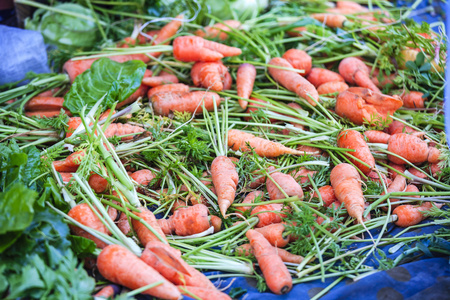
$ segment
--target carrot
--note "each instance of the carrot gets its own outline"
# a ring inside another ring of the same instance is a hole
[[[266,240],[262,234],[254,230],[248,230],[245,235],[249,240],[254,254],[262,271],[268,287],[273,293],[281,295],[289,292],[292,288],[292,278],[287,268],[277,254],[277,249],[270,245],[270,243]]]
[[[301,200],[303,197],[303,192],[301,187],[294,178],[290,175],[279,172],[277,172],[270,174],[272,178],[288,196],[298,196]],[[283,199],[287,197],[284,194],[269,177],[266,180],[266,184],[268,193],[270,200]]]
[[[406,178],[403,176],[396,176],[392,183],[391,183],[387,189],[388,194],[389,193],[396,192],[403,192],[406,188],[407,184],[406,182]],[[398,199],[390,198],[390,202],[391,202],[393,208],[397,207],[399,205],[397,204],[396,206],[394,203],[400,200]],[[380,195],[384,195],[385,194],[384,192]]]
[[[143,98],[146,94],[148,90],[148,86],[141,84],[139,88],[131,95],[126,99],[120,102],[116,105],[116,108],[119,108],[134,102],[138,99],[141,98]]]
[[[26,111],[60,111],[63,107],[64,98],[62,97],[50,97],[36,96],[26,103],[25,108]]]
[[[221,91],[225,89],[230,89],[232,81],[231,80],[231,76],[228,71],[226,67],[220,62],[196,62],[193,66],[191,70],[191,77],[195,86],[199,86],[216,91]]]
[[[124,247],[117,245],[109,245],[98,255],[97,262],[97,266],[100,274],[108,280],[134,290],[156,282],[162,281],[162,284],[142,292],[142,294],[149,295],[159,298],[177,300],[182,296],[175,286],[164,278],[159,273],[149,266],[135,255]]]
[[[164,116],[167,116],[175,111],[184,112],[189,112],[195,114],[202,114],[202,105],[204,104],[206,110],[211,111],[214,109],[214,106],[219,106],[221,98],[216,93],[210,92],[198,91],[194,91],[180,96],[174,93],[167,93],[163,95],[156,95],[151,98],[153,108],[156,114]]]
[[[375,160],[369,148],[362,135],[358,132],[354,130],[349,129],[343,131],[338,135],[337,142],[338,147],[343,148],[356,150],[355,152],[351,152],[351,155],[360,160],[366,163],[369,167],[354,159],[350,158],[350,161],[365,174],[368,174],[375,166]]]
[[[159,94],[162,94],[170,92],[171,93],[178,93],[181,95],[183,95],[189,92],[189,86],[184,84],[179,83],[177,84],[168,84],[157,86],[153,88],[149,89],[147,96],[151,100],[152,97]]]
[[[277,68],[272,67],[268,67],[269,74],[280,84],[290,91],[295,93],[309,102],[310,104],[314,106],[316,105],[316,101],[319,102],[319,95],[315,87],[307,80],[296,72]],[[289,62],[284,59],[279,57],[274,57],[268,64],[271,65],[287,68],[293,68]]]
[[[343,28],[346,22],[348,22],[347,18],[343,15],[327,13],[316,13],[309,15],[313,18],[323,23],[327,26],[333,28]]]
[[[381,79],[382,79],[380,82],[379,77],[380,77],[379,74],[380,72],[378,68],[376,68],[371,78],[372,82],[379,88],[383,88],[388,85],[392,86],[396,86],[394,80],[397,76],[397,74],[396,73],[392,73],[388,75],[384,74],[383,75]]]
[[[230,296],[224,293],[223,293],[216,289],[207,288],[194,286],[178,286],[179,291],[184,295],[192,298],[192,294],[199,298],[199,299],[206,300],[231,300]]]
[[[367,139],[369,143],[377,143],[388,144],[389,138],[392,137],[388,134],[384,132],[375,130],[368,130],[364,132],[364,134]]]
[[[381,181],[382,179],[387,187],[388,186],[392,183],[392,180],[388,178],[383,174],[381,174],[381,180],[380,178],[377,172],[373,170],[374,171],[369,172],[367,175],[372,181],[377,182],[381,184]]]
[[[114,298],[114,296],[116,292],[113,285],[108,285],[104,287],[93,296],[95,297],[99,297],[107,299],[112,298],[110,299]]]
[[[331,94],[341,92],[346,90],[349,88],[347,84],[344,82],[336,81],[332,81],[334,82],[327,82],[321,85],[317,88],[319,95],[327,94]]]
[[[66,172],[59,172],[59,176],[60,174],[63,182],[63,183],[67,183],[71,180],[73,176],[72,173]]]
[[[390,162],[389,161],[389,166],[390,166],[395,169],[401,172],[402,173],[404,173],[406,169],[404,165],[402,164],[397,164]],[[392,179],[395,179],[396,175],[397,177],[398,175],[396,172],[389,169],[389,174]]]
[[[303,184],[309,182],[308,174],[309,175],[312,177],[318,172],[316,171],[309,170],[304,167],[300,167],[297,172],[295,170],[290,173],[293,178],[297,181],[301,181],[298,183]]]
[[[320,194],[324,203],[325,208],[326,207],[329,207],[333,202],[337,201],[333,188],[331,185],[326,185],[319,188],[318,191]],[[313,197],[319,198],[316,192],[314,192]]]
[[[224,156],[218,156],[212,161],[211,167],[212,181],[217,194],[218,202],[220,211],[223,217],[227,219],[226,212],[227,210],[233,202],[234,200],[239,177],[234,164],[228,157]]]
[[[307,155],[318,156],[322,156],[323,151],[319,148],[314,147],[310,146],[300,145],[296,149],[302,153],[299,155]]]
[[[345,82],[344,78],[339,74],[335,72],[331,71],[327,69],[317,68],[312,68],[310,72],[307,77],[307,80],[317,88],[326,83],[331,82]]]
[[[258,199],[262,200],[264,196],[264,193],[261,191],[253,191],[248,194],[247,195],[241,203],[254,203],[255,200]],[[243,207],[238,207],[235,209],[242,211],[243,213],[247,211],[252,209],[252,206],[247,206]],[[265,177],[261,177],[264,178],[265,180]]]
[[[430,164],[430,172],[433,177],[436,178],[440,175],[441,171],[441,168],[438,163],[432,163],[434,164]]]
[[[112,137],[119,136],[117,137],[124,136],[121,140],[124,141],[131,140],[136,136],[144,132],[146,130],[140,126],[136,126],[128,124],[115,123],[111,123],[104,132],[106,138],[110,138]],[[123,135],[128,135],[130,134],[135,134],[137,135],[125,136]]]
[[[289,49],[289,50],[285,52],[282,56],[283,60],[284,59],[292,65],[295,69],[304,70],[304,73],[300,74],[303,76],[307,76],[310,72],[312,67],[312,58],[305,51],[296,49]]]
[[[220,231],[222,226],[222,219],[220,217],[213,215],[211,215],[210,218],[211,225],[214,227],[214,233],[216,233]]]
[[[298,264],[302,262],[304,258],[305,257],[303,257],[299,255],[295,255],[285,250],[280,248],[276,248],[277,255],[280,257],[283,262],[286,262]],[[239,246],[235,250],[238,256],[248,256],[253,255],[253,251],[251,245],[249,244],[243,244]]]
[[[336,198],[342,203],[343,203],[349,215],[354,218],[360,223],[363,224],[363,215],[365,206],[364,205],[365,202],[360,182],[360,177],[358,172],[352,165],[345,163],[341,163],[334,167],[330,175],[331,184],[335,192]]]
[[[342,77],[349,83],[359,85],[357,86],[368,88],[376,92],[381,93],[377,86],[372,82],[369,76],[369,68],[365,65],[363,61],[355,57],[347,57],[340,62],[339,67],[339,72]]]
[[[142,83],[148,86],[153,87],[160,86],[165,84],[169,84],[178,83],[178,78],[174,75],[163,71],[157,76],[143,78]]]
[[[211,226],[208,216],[208,209],[205,205],[201,204],[196,204],[196,205],[178,209],[174,213],[170,218],[166,219],[158,219],[157,221],[163,232],[167,235],[175,233],[177,235],[182,236],[186,236],[195,234],[200,233],[210,228]]]
[[[427,179],[427,175],[420,171],[412,167],[407,170],[413,175],[422,179]]]
[[[412,184],[408,184],[406,187],[405,192],[418,192],[416,193],[420,192],[418,188],[414,185]],[[412,196],[408,196],[411,197],[420,198],[420,196],[418,195],[414,195]]]
[[[89,178],[88,182],[90,187],[97,193],[101,193],[105,192],[108,187],[108,181],[100,175],[96,174],[97,173],[92,173]]]
[[[51,110],[49,111],[25,111],[25,116],[29,117],[46,118],[52,118],[57,116],[60,114],[60,110]],[[67,110],[64,110],[66,115],[71,116],[73,115]]]
[[[159,241],[159,238],[154,235],[142,222],[135,219],[131,220],[133,228],[137,235],[141,244],[145,246],[148,242],[153,241]],[[164,233],[159,226],[153,213],[145,207],[137,208],[141,211],[138,214],[136,211],[135,215],[143,219],[143,221],[152,227],[155,231],[159,233],[160,236],[166,240]]]
[[[116,224],[123,234],[128,235],[132,230],[129,220],[126,214],[124,213],[120,213],[119,219],[117,220]]]
[[[403,94],[401,97],[403,101],[405,107],[410,108],[423,108],[425,107],[424,102],[428,99],[425,97],[424,99],[423,94],[423,93],[415,91],[411,91],[411,92]]]
[[[78,167],[79,166],[67,166],[65,162],[66,161],[53,161],[53,166],[57,172],[65,173],[70,172],[68,173],[73,173],[77,171]]]
[[[365,12],[369,10],[367,8],[362,6],[358,3],[351,1],[337,1],[336,4],[336,8],[341,10],[343,9],[350,10],[354,13],[355,12]]]
[[[263,235],[269,242],[272,246],[276,247],[280,247],[282,248],[286,246],[289,242],[289,237],[288,235],[284,236],[285,226],[284,224],[278,223],[274,223],[276,224],[271,224],[260,228],[256,228],[255,230]]]
[[[428,162],[433,164],[434,163],[439,163],[440,161],[440,157],[441,153],[440,152],[437,148],[433,147],[429,147],[428,155],[427,160]]]
[[[173,52],[174,58],[180,61],[185,62],[214,62],[218,61],[224,57],[240,55],[242,53],[241,49],[224,45],[216,42],[209,41],[197,36],[181,36],[174,39],[173,46]]]
[[[255,171],[253,171],[252,174],[254,175],[252,179],[253,180],[248,186],[252,189],[253,189],[257,188],[265,183],[266,179],[266,178],[262,173],[261,175],[261,171],[257,170]]]
[[[393,135],[392,135],[389,141],[387,150],[405,159],[414,164],[419,164],[427,161],[428,155],[428,147],[426,142],[415,136],[403,133],[398,133]],[[392,155],[388,154],[388,159],[392,162],[396,164],[405,164],[404,160]]]
[[[243,131],[233,129],[228,131],[228,146],[232,148],[235,151],[239,150],[245,152],[251,149],[247,146],[247,142],[259,156],[271,158],[272,157],[276,157],[285,154],[291,154],[300,155],[301,152],[287,147],[279,143],[266,140],[262,138],[257,137],[252,134],[243,132]]]
[[[230,27],[234,29],[238,29],[241,25],[240,21],[234,20],[226,20],[222,23],[217,23],[212,26],[207,26],[202,29],[197,30],[194,35],[196,35],[203,38],[214,38],[218,37],[221,40],[226,40],[228,36],[226,32],[230,32],[232,30],[228,27]]]
[[[171,246],[158,241],[153,241],[146,244],[145,248],[141,256],[141,260],[157,271],[168,280],[174,284],[177,285],[199,286],[215,290],[215,286],[200,272],[186,263],[182,258],[179,250],[171,247]]]
[[[152,45],[167,44],[171,43],[170,42],[165,40],[171,39],[170,38],[172,37],[176,34],[182,23],[183,22],[179,19],[183,19],[183,14],[181,14],[177,16],[176,15],[175,19],[170,22],[161,28],[152,42]],[[161,52],[157,52],[153,53],[149,53],[148,55],[155,57],[161,56]],[[167,41],[164,43],[162,42]]]
[[[69,155],[65,160],[65,162],[66,166],[71,167],[78,167],[85,156],[85,151],[84,149],[75,152]]]
[[[74,219],[80,223],[86,226],[96,230],[102,233],[109,235],[111,234],[107,228],[97,216],[91,209],[87,203],[83,203],[75,206],[68,212],[68,216]],[[79,227],[75,225],[69,225],[70,229],[74,234],[91,240],[95,243],[98,248],[106,248],[107,244],[92,235]]]
[[[140,185],[145,186],[149,185],[150,182],[155,178],[156,178],[156,174],[155,174],[150,170],[146,169],[142,169],[131,174],[130,177]]]
[[[246,63],[239,66],[237,73],[236,82],[237,96],[247,99],[249,98],[252,92],[256,76],[256,68],[250,64]],[[238,99],[239,103],[242,109],[246,109],[249,102],[242,99]]]
[[[387,130],[390,135],[393,135],[397,133],[411,133],[415,135],[420,135],[420,133],[410,127],[399,121],[395,120],[389,125],[389,126]]]
[[[69,118],[68,125],[68,127],[66,131],[66,137],[70,137],[77,128],[81,125],[82,121],[80,117],[71,117],[73,118]]]
[[[282,219],[283,218],[287,216],[281,212],[283,208],[283,204],[268,204],[266,205],[260,205],[254,208],[251,213],[252,217],[254,214],[257,218],[258,216],[259,221],[256,226],[258,228],[264,227],[271,224],[277,223],[281,223]]]
[[[426,217],[423,213],[430,210],[434,206],[429,202],[425,202],[421,206],[407,205],[401,205],[395,208],[392,215],[397,215],[398,219],[395,223],[397,226],[404,227],[409,227],[417,224],[426,219]]]

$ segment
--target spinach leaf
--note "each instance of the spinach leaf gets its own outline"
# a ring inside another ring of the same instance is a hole
[[[64,98],[64,106],[71,111],[72,114],[78,114],[84,106],[87,106],[87,110],[91,109],[100,98],[104,106],[111,107],[115,101],[122,101],[126,99],[138,89],[140,85],[145,72],[146,66],[142,61],[133,60],[122,63],[115,62],[108,58],[101,58],[93,63],[90,69],[76,77],[71,88]]]

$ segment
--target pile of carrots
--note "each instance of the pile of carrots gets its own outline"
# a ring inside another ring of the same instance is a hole
[[[317,266],[323,262],[319,249],[327,238],[363,240],[367,236],[377,245],[370,232],[377,220],[407,228],[418,224],[443,206],[442,198],[426,197],[427,193],[449,189],[438,181],[448,158],[448,146],[433,133],[408,123],[411,118],[401,119],[409,109],[426,111],[427,97],[419,90],[404,90],[398,93],[383,94],[385,84],[395,84],[391,75],[380,80],[376,63],[363,56],[350,56],[327,63],[316,63],[316,58],[300,48],[283,49],[278,57],[266,55],[265,62],[252,62],[250,55],[238,47],[237,41],[247,33],[242,23],[236,20],[226,20],[195,30],[183,26],[183,15],[179,15],[158,30],[117,42],[116,48],[137,50],[141,46],[172,45],[173,53],[115,54],[108,57],[116,62],[140,60],[149,65],[140,87],[127,99],[116,104],[114,111],[103,107],[97,110],[93,118],[74,114],[64,108],[64,91],[48,91],[30,99],[23,108],[26,117],[53,118],[65,113],[68,117],[66,129],[58,147],[67,144],[77,147],[73,153],[64,150],[51,162],[51,171],[70,207],[66,215],[72,233],[93,241],[98,249],[90,259],[104,280],[160,299],[178,299],[183,295],[205,299],[231,299],[224,286],[219,286],[200,272],[212,268],[205,256],[226,255],[236,262],[251,269],[251,276],[262,278],[271,292],[280,295],[289,293],[295,283],[295,274],[303,274],[306,265]],[[375,12],[352,1],[337,1],[336,7],[309,16],[330,30],[352,28],[355,24],[392,23],[391,17],[375,18]],[[72,82],[99,58],[69,59],[62,68]],[[294,228],[304,226],[294,217],[312,212],[314,226],[305,227],[308,233],[299,235]],[[193,143],[205,141],[195,152],[207,151],[199,161],[189,151],[179,148],[179,142]],[[293,245],[300,240],[317,243],[317,252],[299,253]],[[285,31],[293,40],[309,37],[307,27],[292,27]],[[113,298],[117,291],[111,285],[99,286],[96,297]],[[137,111],[116,117],[120,110],[139,102],[145,105]],[[198,136],[194,139],[189,136],[186,126],[191,126]],[[376,195],[367,192],[371,185],[379,188]],[[385,30],[384,26],[369,28],[372,33]],[[405,45],[404,50],[421,51]]]

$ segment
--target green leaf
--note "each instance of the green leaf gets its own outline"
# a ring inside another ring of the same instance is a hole
[[[16,183],[6,192],[0,193],[0,234],[2,234],[13,231],[21,231],[28,227],[32,222],[34,214],[33,205],[38,195],[35,191],[30,190],[20,183]]]
[[[94,253],[93,252],[95,251],[96,247],[95,243],[91,240],[83,237],[71,235],[70,234],[69,239],[71,242],[71,247],[74,252],[77,256]]]
[[[420,51],[416,57],[415,63],[417,67],[418,66],[419,67],[420,66],[424,63],[425,57],[423,53],[421,52]]]
[[[406,68],[409,70],[414,71],[418,69],[417,65],[412,61],[407,61],[405,64]]]
[[[10,293],[7,299],[14,299],[23,296],[25,292],[29,291],[33,289],[43,289],[45,286],[43,281],[42,281],[36,268],[35,268],[30,265],[27,265],[21,270],[21,274],[14,274],[10,277],[9,281],[10,285]]]
[[[238,287],[236,288],[232,288],[229,293],[229,296],[233,299],[239,298],[239,297],[243,295],[248,291],[245,289],[240,288],[242,287]]]
[[[427,72],[431,70],[431,65],[430,63],[426,63],[418,69],[420,70],[418,71],[423,72]]]
[[[22,232],[21,231],[18,231],[14,232],[9,232],[0,236],[0,241],[6,241],[1,243],[0,244],[0,254],[3,252],[16,242],[17,239],[21,236]],[[1,289],[0,287],[0,291],[1,293]]]
[[[87,110],[91,109],[97,101],[102,100],[102,106],[111,107],[115,101],[121,102],[126,99],[131,95],[139,88],[147,66],[141,61],[133,60],[122,63],[115,62],[108,58],[101,58],[93,63],[90,69],[78,76],[73,83],[71,88],[64,98],[64,106],[71,111],[72,114],[79,114],[83,107],[87,105]]]

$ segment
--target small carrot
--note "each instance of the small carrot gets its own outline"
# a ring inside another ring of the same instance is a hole
[[[289,49],[289,50],[285,52],[282,56],[282,58],[289,62],[295,69],[304,70],[304,73],[301,73],[302,76],[306,76],[310,73],[312,66],[312,58],[305,51],[296,49]]]
[[[236,82],[237,96],[247,99],[249,98],[252,92],[256,76],[256,68],[250,64],[246,63],[239,66],[237,73]],[[238,99],[239,103],[242,109],[246,109],[249,102],[242,99]]]
[[[230,207],[234,200],[239,177],[234,164],[228,157],[224,156],[218,156],[212,161],[211,167],[212,181],[217,194],[219,208],[221,213],[224,218],[227,218],[226,213],[227,209]]]
[[[441,168],[438,163],[432,163],[434,164],[430,164],[430,172],[433,177],[436,178],[440,175],[441,171],[442,171]]]
[[[145,186],[149,185],[150,182],[155,178],[156,178],[156,174],[154,174],[151,170],[147,169],[142,169],[131,174],[130,177],[140,185]]]
[[[333,28],[342,28],[344,27],[346,22],[348,22],[347,18],[343,15],[327,13],[315,13],[310,15],[310,16],[318,21],[323,23],[327,26]]]
[[[59,172],[60,177],[61,176],[63,183],[67,183],[71,180],[73,176],[72,173],[66,172]]]
[[[280,248],[276,248],[277,255],[280,257],[283,262],[285,262],[297,264],[301,263],[303,260],[305,258],[299,255],[295,255],[285,250]],[[235,250],[238,256],[248,256],[253,255],[253,251],[251,245],[249,244],[243,244],[239,246],[235,248]]]
[[[408,227],[419,224],[422,221],[426,219],[424,212],[428,211],[434,206],[429,202],[424,202],[421,206],[407,205],[401,205],[395,208],[392,214],[397,215],[398,219],[395,223],[397,226],[404,227]]]
[[[309,170],[304,167],[300,167],[297,172],[294,169],[294,171],[290,173],[293,178],[302,185],[310,181],[308,176],[309,174],[312,178],[317,172],[318,171]]]
[[[170,93],[176,93],[180,95],[185,95],[183,94],[189,93],[189,86],[184,84],[179,83],[177,84],[168,84],[157,86],[153,88],[149,89],[149,90],[147,94],[148,98],[151,100],[152,97],[159,94]]]
[[[354,130],[349,129],[343,131],[338,135],[337,142],[338,147],[343,148],[356,150],[355,152],[351,152],[351,155],[369,165],[369,167],[354,159],[350,158],[350,161],[365,174],[368,174],[375,166],[375,160],[369,148],[362,135],[358,132]]]
[[[337,81],[338,82],[328,82],[321,85],[317,88],[319,95],[324,95],[328,94],[339,93],[348,89],[349,88],[347,84],[345,82],[341,82]]]
[[[316,105],[316,101],[319,102],[319,95],[315,87],[307,80],[296,72],[272,67],[268,67],[269,74],[279,83],[287,89],[295,93],[306,100],[312,105],[314,106]],[[271,65],[287,68],[293,68],[289,62],[284,59],[279,57],[275,57],[268,63]]]
[[[364,132],[365,137],[366,137],[369,143],[377,143],[388,144],[389,139],[391,136],[391,135],[381,131],[373,130],[368,130]]]
[[[248,230],[245,235],[249,240],[254,254],[262,271],[268,287],[273,293],[281,295],[289,292],[292,288],[292,278],[287,268],[277,253],[277,249],[270,245],[270,243],[266,240],[262,234],[254,230]]]
[[[333,202],[337,201],[333,188],[331,185],[326,185],[319,188],[318,187],[318,192],[319,192],[324,203],[325,208],[326,207],[329,207]],[[315,197],[317,198],[318,196],[316,192],[314,192],[313,197]]]
[[[271,224],[277,223],[281,223],[283,217],[286,217],[286,215],[280,212],[283,210],[283,204],[268,204],[266,205],[260,205],[254,208],[251,213],[252,217],[254,214],[257,218],[258,216],[259,221],[256,226],[258,228],[264,227]]]
[[[47,118],[52,118],[57,116],[60,114],[60,110],[52,110],[50,111],[25,111],[24,115],[28,117]],[[69,111],[65,110],[65,114],[69,116],[73,116],[72,115]]]
[[[269,175],[273,178],[271,179],[268,177],[266,180],[266,185],[270,200],[283,199],[287,197],[283,193],[272,180],[273,179],[288,196],[298,196],[301,200],[303,197],[303,192],[302,188],[292,176],[290,175],[279,172],[275,172]]]
[[[407,170],[413,175],[422,179],[427,179],[427,175],[420,171],[415,168],[412,168],[412,167]]]
[[[383,74],[382,78],[381,76],[381,82],[379,79],[380,76],[379,75],[380,72],[378,68],[376,68],[371,78],[372,82],[380,89],[385,87],[388,85],[392,86],[396,86],[394,80],[397,76],[397,74],[396,73],[392,73],[389,75]]]
[[[419,135],[420,133],[415,130],[409,126],[408,126],[401,122],[396,120],[394,120],[389,126],[387,130],[390,135],[393,135],[397,133],[411,133],[415,135]]]
[[[403,101],[404,106],[408,108],[423,108],[425,107],[424,103],[427,99],[426,97],[424,98],[422,92],[412,91],[411,92],[403,94],[401,97]]]
[[[367,8],[362,6],[358,3],[351,1],[337,1],[336,4],[336,8],[341,9],[347,9],[352,11],[353,12],[365,12],[369,10]]]
[[[387,191],[388,193],[397,192],[403,192],[406,188],[407,184],[406,182],[406,178],[403,176],[396,176],[392,183],[388,186]],[[395,204],[394,203],[400,200],[398,199],[390,198],[390,203],[392,204],[392,208],[399,206]],[[384,191],[383,193],[380,195],[384,195]]]
[[[312,68],[310,72],[307,77],[307,80],[317,88],[326,83],[331,82],[345,82],[344,78],[339,74],[335,72],[331,71],[327,69],[317,68]]]
[[[219,106],[221,99],[216,93],[211,92],[197,91],[193,91],[180,96],[174,93],[166,93],[162,95],[160,94],[153,96],[151,100],[155,113],[159,115],[166,116],[176,111],[181,112],[189,112],[195,114],[202,114],[202,105],[204,104],[206,110],[211,111],[214,109],[214,106]]]
[[[220,231],[222,226],[222,220],[221,218],[214,215],[211,215],[210,218],[211,225],[214,227],[214,233],[216,233]]]
[[[365,203],[360,181],[361,181],[359,174],[355,168],[351,165],[346,163],[341,163],[333,168],[330,175],[330,180],[337,199],[342,203],[343,203],[349,215],[354,218],[360,223],[363,224],[363,215],[365,207],[364,203]]]
[[[66,161],[53,161],[53,166],[57,172],[66,173],[73,173],[77,171],[78,167],[79,166],[67,166],[65,162]]]
[[[228,36],[227,32],[231,31],[230,27],[234,29],[239,29],[242,24],[239,21],[235,20],[226,20],[222,23],[217,23],[212,26],[207,26],[202,29],[197,30],[194,35],[196,35],[203,38],[214,38],[218,37],[221,40],[226,40]]]
[[[107,228],[92,210],[87,203],[83,203],[72,207],[68,214],[68,216],[74,219],[80,223],[95,230],[105,234],[110,235],[111,234]],[[107,244],[92,235],[79,227],[75,225],[69,225],[70,229],[74,234],[91,240],[95,243],[98,248],[106,248]]]
[[[427,160],[428,162],[433,164],[434,163],[439,163],[441,161],[440,156],[441,156],[441,152],[435,147],[429,147],[428,155]]]
[[[199,86],[216,91],[221,91],[225,89],[230,89],[232,83],[231,76],[228,71],[226,67],[220,62],[196,62],[193,66],[191,70],[191,77],[195,86]]]
[[[172,216],[167,219],[158,219],[157,221],[163,232],[167,235],[175,233],[176,235],[183,236],[187,236],[203,232],[211,227],[211,224],[208,215],[208,209],[205,205],[201,204],[197,204],[195,205],[184,208],[180,208],[174,212]]]
[[[89,178],[88,182],[90,187],[97,193],[101,193],[105,192],[109,185],[107,180],[100,175],[95,173],[92,173]]]
[[[276,224],[271,224],[263,227],[257,228],[255,230],[263,235],[269,242],[272,246],[277,247],[283,248],[284,247],[289,243],[289,237],[288,235],[284,236],[285,229],[285,225],[280,223],[274,223]]]
[[[148,90],[148,86],[141,84],[139,88],[131,95],[126,99],[120,102],[116,105],[116,108],[119,108],[134,102],[140,98],[142,98],[146,95]]]
[[[416,188],[418,187],[412,184],[408,184],[406,187],[405,192],[416,192],[416,193],[420,192],[418,188]],[[411,195],[413,196],[408,196],[411,197],[420,198],[420,195]]]
[[[426,141],[423,140],[413,135],[402,133],[399,133],[392,135],[389,141],[387,150],[405,159],[414,164],[419,164],[427,161],[428,155],[428,147]],[[388,159],[392,162],[396,164],[405,164],[405,161],[393,155],[388,154]]]
[[[209,41],[197,36],[180,36],[175,38],[173,44],[173,52],[174,58],[180,61],[185,62],[214,62],[218,61],[224,57],[240,55],[242,53],[241,49],[224,45],[216,42]]]
[[[175,35],[181,26],[182,22],[181,19],[183,19],[183,15],[181,14],[177,16],[176,15],[175,19],[170,22],[161,28],[152,42],[152,45],[167,44],[171,43],[168,41],[166,41]],[[161,52],[157,52],[153,53],[148,54],[154,57],[157,57],[161,55]]]
[[[365,65],[363,61],[355,57],[347,57],[340,62],[339,67],[339,72],[342,77],[349,83],[359,85],[357,86],[368,88],[376,92],[381,93],[378,88],[371,80],[369,76],[369,68]]]
[[[219,290],[215,289],[193,286],[178,286],[179,291],[184,295],[192,298],[192,294],[199,298],[199,299],[206,300],[231,300],[231,297],[228,295],[219,291]]]
[[[299,155],[307,155],[318,156],[322,156],[323,151],[319,148],[314,147],[310,146],[300,145],[295,149],[301,152],[302,154]]]
[[[115,123],[111,123],[104,132],[106,138],[109,138],[117,136],[118,137],[123,136],[121,140],[124,141],[131,140],[136,136],[144,132],[146,130],[145,129],[139,126],[130,125],[130,124]],[[130,134],[135,134],[137,135],[125,136]]]
[[[108,285],[104,287],[93,296],[96,297],[108,299],[110,298],[112,299],[116,293],[116,292],[113,285]]]
[[[128,235],[132,230],[129,220],[126,214],[124,213],[120,213],[119,219],[116,222],[116,224],[119,229],[123,234]]]
[[[160,227],[154,215],[150,210],[145,207],[141,207],[139,213],[136,212],[135,215],[141,218],[144,221],[140,221],[133,218],[131,221],[133,228],[137,235],[141,244],[145,246],[148,242],[153,241],[159,241],[159,238],[154,235],[142,222],[144,222],[151,226],[156,232],[158,232],[161,237],[166,240],[164,233]]]
[[[104,278],[133,290],[161,281],[163,283],[150,289],[144,290],[141,294],[150,295],[158,298],[178,300],[181,296],[181,295],[177,288],[163,277],[159,273],[149,266],[135,255],[124,247],[117,245],[109,245],[102,250],[97,259],[97,266],[100,273]]]
[[[252,134],[237,130],[233,129],[228,131],[228,146],[232,148],[235,151],[239,150],[245,152],[250,150],[247,145],[248,143],[258,155],[264,157],[276,157],[284,154],[288,154],[301,155],[300,151],[289,148],[279,143],[266,140],[262,138],[257,137]]]
[[[265,194],[261,191],[253,191],[248,194],[247,195],[242,202],[243,203],[255,203],[253,202],[257,199],[263,199],[264,195]],[[243,207],[237,207],[236,209],[241,211],[244,212],[245,212],[252,209],[252,206],[247,206]]]
[[[25,108],[26,111],[60,111],[63,107],[64,98],[62,97],[50,97],[36,96],[26,103]]]
[[[157,76],[155,76],[143,78],[142,83],[148,86],[153,87],[159,86],[167,84],[171,84],[178,83],[178,78],[174,75],[163,71]]]
[[[389,166],[393,168],[402,173],[404,173],[406,169],[404,165],[402,164],[396,164],[392,162],[389,162]],[[394,171],[389,169],[389,174],[392,179],[395,179],[396,176],[398,176],[397,172]]]

